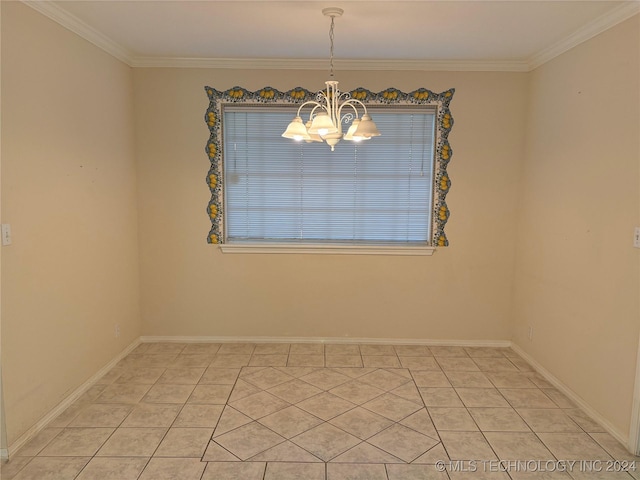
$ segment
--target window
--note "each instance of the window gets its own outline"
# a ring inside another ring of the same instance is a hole
[[[452,153],[447,137],[453,123],[448,107],[454,90],[438,94],[422,89],[407,94],[391,89],[375,94],[363,89],[355,90],[350,94],[364,100],[383,136],[359,143],[341,141],[332,153],[325,143],[297,143],[280,136],[301,103],[314,97],[313,93],[300,88],[283,93],[268,87],[254,93],[237,87],[221,93],[207,86],[210,103],[205,118],[211,133],[206,149],[212,163],[207,179],[212,195],[207,209],[212,222],[208,242],[232,245],[285,245],[296,247],[314,245],[384,247],[388,250],[448,245],[443,228],[450,215],[444,200],[451,184],[445,168]]]

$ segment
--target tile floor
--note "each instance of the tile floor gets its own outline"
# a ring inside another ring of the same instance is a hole
[[[623,447],[510,349],[502,348],[481,348],[335,344],[181,344],[159,343],[140,345],[1,468],[2,480],[233,480],[406,480],[509,479],[640,480],[638,471],[607,473],[597,471],[608,467],[618,470],[631,469],[640,458],[631,456]],[[561,473],[562,461],[585,460]]]

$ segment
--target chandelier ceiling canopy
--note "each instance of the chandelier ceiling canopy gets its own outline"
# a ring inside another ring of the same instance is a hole
[[[330,46],[330,79],[325,82],[326,90],[317,92],[316,100],[308,101],[300,105],[296,115],[282,136],[298,141],[315,142],[326,142],[333,152],[336,144],[342,139],[356,142],[370,139],[372,137],[381,135],[363,103],[357,99],[351,98],[350,92],[341,92],[338,88],[338,81],[334,80],[333,56],[334,50],[334,22],[336,17],[342,16],[343,10],[336,7],[322,9],[323,14],[331,18],[331,23],[329,32]],[[306,106],[310,109],[308,120],[304,123],[300,113]],[[347,125],[352,122],[343,136],[342,124]]]

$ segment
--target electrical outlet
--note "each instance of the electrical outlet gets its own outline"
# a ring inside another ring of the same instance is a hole
[[[115,336],[116,338],[120,337],[120,333],[121,333],[120,329],[120,325],[118,324],[116,324],[114,330]]]
[[[633,246],[636,248],[640,248],[640,227],[635,227],[634,234],[634,239]]]
[[[533,327],[529,325],[527,333],[527,337],[529,341],[532,341],[533,333]]]

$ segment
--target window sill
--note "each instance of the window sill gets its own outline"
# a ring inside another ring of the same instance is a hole
[[[218,247],[223,253],[242,254],[323,254],[372,255],[393,255],[416,256],[432,256],[436,249],[435,247],[425,246],[391,246],[373,245],[369,246],[359,245],[293,244],[223,244]]]

